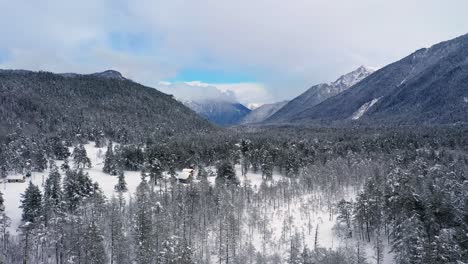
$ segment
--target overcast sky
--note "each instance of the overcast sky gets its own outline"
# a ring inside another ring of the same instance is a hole
[[[191,96],[195,93],[212,95],[220,89],[223,96],[234,97],[244,103],[265,103],[294,97],[316,83],[331,81],[361,65],[380,67],[399,59],[415,50],[468,32],[468,0],[306,0],[172,0],[162,1],[152,0],[134,1],[112,0],[103,1],[95,0],[65,1],[61,0],[0,0],[0,68],[7,68],[87,73],[114,69],[134,80],[170,93]]]

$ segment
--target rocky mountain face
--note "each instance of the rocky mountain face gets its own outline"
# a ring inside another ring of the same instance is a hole
[[[153,88],[147,87],[126,79],[119,73],[115,71],[108,71],[101,73],[84,75],[80,74],[56,74],[48,72],[35,72],[20,70],[0,70],[0,137],[11,133],[18,127],[30,135],[59,135],[65,139],[77,134],[95,135],[103,133],[110,138],[123,141],[143,140],[148,137],[181,133],[209,131],[215,129],[212,125],[172,97]]]
[[[226,101],[222,100],[206,99],[208,100],[190,101],[183,101],[183,103],[201,116],[205,118],[211,122],[220,126],[226,127],[237,124],[247,115],[252,111],[238,102]]]
[[[377,71],[347,90],[291,117],[288,122],[298,124],[331,124],[340,123],[378,125],[447,124],[468,122],[468,34],[454,39],[437,44],[429,48],[421,49],[400,60]]]
[[[344,91],[362,80],[371,74],[375,70],[362,66],[355,70],[338,78],[336,81],[326,84],[319,84],[311,87],[307,91],[290,101],[270,117],[265,120],[266,123],[289,123],[292,119],[296,118],[298,114],[324,101],[329,98],[334,96]]]
[[[251,124],[260,123],[262,122],[271,116],[288,103],[288,101],[283,101],[279,102],[270,104],[265,104],[258,107],[253,110],[243,118],[240,122],[240,124]]]

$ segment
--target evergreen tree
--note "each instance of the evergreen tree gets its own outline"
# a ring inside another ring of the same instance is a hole
[[[187,243],[182,242],[180,238],[174,236],[163,242],[161,251],[159,255],[159,263],[164,264],[191,264],[196,263],[192,259],[192,252],[190,248],[185,244]]]
[[[84,145],[81,144],[74,148],[73,153],[73,160],[76,167],[76,168],[81,169],[85,168],[86,167],[90,168],[91,166],[91,162],[87,155],[86,149],[85,149]]]
[[[61,209],[61,204],[63,200],[63,193],[61,183],[61,176],[55,163],[51,163],[51,167],[49,175],[45,182],[44,189],[44,196],[43,200],[44,204],[44,215],[46,224],[48,223],[49,219],[53,214],[57,214]]]
[[[4,201],[3,194],[0,190],[0,213],[3,213],[5,210]]]
[[[134,218],[134,234],[135,248],[136,262],[139,264],[149,264],[153,263],[155,251],[153,240],[153,230],[152,207],[150,195],[151,192],[148,183],[143,175],[141,182],[137,188],[136,195],[136,210]]]
[[[262,162],[261,167],[262,173],[262,177],[267,180],[271,180],[272,179],[274,163],[273,165],[273,159],[268,150],[264,149],[262,155]]]
[[[237,179],[236,174],[234,167],[231,163],[227,161],[223,161],[218,165],[217,170],[216,184],[220,184],[222,185],[226,184],[229,185],[237,185],[239,184],[239,180]]]
[[[117,175],[118,171],[118,167],[116,155],[115,156],[114,151],[112,141],[110,141],[107,147],[107,149],[104,160],[103,172],[113,175]]]
[[[19,207],[23,209],[22,217],[22,221],[27,222],[33,223],[37,221],[41,215],[42,211],[42,195],[40,191],[38,186],[35,185],[30,182],[24,194],[21,195],[22,199],[21,200],[21,206]]]
[[[69,210],[74,211],[78,206],[84,198],[88,197],[92,194],[93,190],[93,184],[87,173],[82,172],[84,171],[80,169],[78,170],[71,170],[67,171],[64,181],[63,186],[64,184],[64,197],[67,204]]]
[[[115,186],[115,190],[118,192],[125,192],[129,189],[127,189],[127,184],[125,180],[125,178],[124,171],[120,169],[118,177],[118,182]]]
[[[130,242],[125,232],[124,219],[124,215],[123,211],[125,206],[125,200],[120,192],[119,198],[114,197],[111,199],[109,220],[110,222],[110,253],[111,263],[120,264],[131,264],[130,255],[128,249]]]
[[[85,230],[83,243],[85,256],[84,257],[84,263],[95,264],[107,264],[107,255],[105,249],[103,236],[96,223],[92,222]]]

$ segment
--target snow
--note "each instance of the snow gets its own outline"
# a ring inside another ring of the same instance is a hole
[[[353,114],[351,118],[353,120],[357,120],[363,116],[369,109],[379,101],[381,97],[377,98],[375,98],[368,102],[367,102],[364,104],[354,113]]]
[[[468,103],[468,97],[464,97],[463,100],[465,103]]]
[[[340,199],[352,200],[356,197],[357,189],[346,188],[332,197],[323,191],[317,190],[311,193],[290,197],[288,202],[278,202],[285,197],[278,197],[278,201],[270,203],[262,203],[259,207],[256,215],[265,220],[265,229],[269,235],[265,239],[259,219],[249,219],[253,214],[245,212],[242,223],[243,234],[248,234],[243,238],[245,243],[250,241],[258,252],[264,250],[268,254],[277,253],[281,256],[286,256],[289,249],[288,241],[293,234],[299,234],[304,242],[310,249],[314,249],[315,231],[318,226],[318,243],[320,247],[334,249],[341,247],[353,247],[356,242],[354,239],[342,239],[335,230],[336,220],[336,215],[334,211],[334,202]],[[12,234],[16,234],[20,223],[22,210],[19,208],[21,197],[30,181],[37,185],[42,190],[49,171],[39,173],[33,172],[31,177],[26,179],[25,183],[4,183],[3,190],[6,214],[10,218],[12,223],[9,230]],[[93,181],[97,181],[107,198],[111,198],[115,193],[114,187],[117,183],[118,178],[102,172],[105,148],[95,148],[93,144],[86,144],[85,147],[93,167],[85,170]],[[235,165],[235,171],[242,185],[250,184],[255,192],[259,193],[263,181],[261,173],[249,172],[242,177],[240,165]],[[124,195],[127,199],[133,194],[141,180],[140,172],[130,171],[125,171],[125,177],[129,191]],[[295,179],[286,178],[277,172],[274,172],[272,179],[266,183],[267,188],[283,181],[294,183]],[[374,257],[373,243],[367,244],[363,243],[370,263],[375,263]],[[384,264],[394,263],[392,256],[388,252],[388,245],[385,245]],[[215,174],[211,173],[208,179],[210,183],[215,184]],[[206,167],[208,173],[215,172],[215,167]],[[176,177],[181,177],[189,170],[184,170]],[[256,221],[253,230],[248,224]],[[59,167],[63,162],[56,161]],[[373,105],[369,102],[369,107]]]
[[[356,84],[371,74],[376,70],[372,68],[364,66],[360,66],[359,68],[347,74],[343,75],[335,81],[330,84],[330,86],[337,87],[344,87],[348,88]]]

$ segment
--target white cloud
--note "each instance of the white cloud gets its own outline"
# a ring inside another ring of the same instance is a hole
[[[160,82],[156,88],[166,93],[174,95],[177,98],[181,100],[193,100],[197,101],[204,100],[221,100],[231,102],[239,102],[246,105],[260,105],[272,100],[271,96],[266,88],[262,84],[254,83],[243,83],[221,84],[211,84],[198,81],[193,81],[191,82],[181,82],[177,83],[165,82]]]
[[[217,88],[222,91],[229,91],[235,94],[238,101],[246,105],[250,104],[259,105],[266,103],[271,102],[273,99],[267,88],[263,85],[259,83],[234,83],[230,84],[212,84]]]
[[[274,101],[295,96],[313,84],[332,81],[340,75],[361,65],[371,65],[384,66],[415,50],[468,32],[468,17],[464,14],[468,7],[468,1],[462,0],[445,1],[433,0],[396,0],[392,1],[376,0],[351,1],[347,0],[302,0],[292,1],[276,0],[262,1],[240,0],[235,1],[213,0],[186,1],[180,0],[163,1],[159,0],[91,0],[73,1],[51,0],[36,1],[20,0],[10,1],[0,0],[0,36],[0,53],[6,53],[0,67],[86,73],[100,71],[110,68],[119,70],[136,81],[156,86],[160,80],[172,79],[181,69],[212,69],[236,73],[242,72],[254,77],[255,83],[238,83],[231,87],[237,98],[252,102],[268,100]],[[109,42],[108,35],[113,32],[140,33],[148,46],[144,53],[116,50]],[[245,87],[261,94],[252,96]]]

